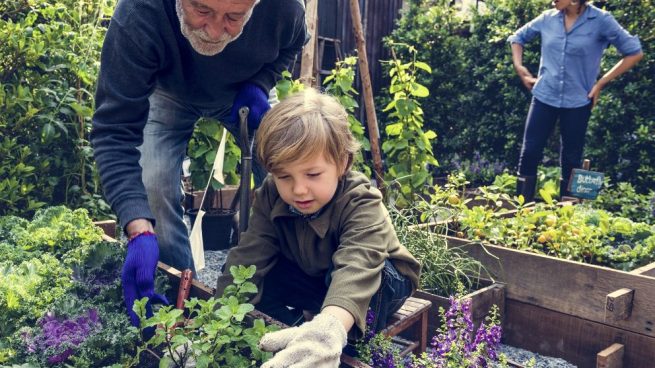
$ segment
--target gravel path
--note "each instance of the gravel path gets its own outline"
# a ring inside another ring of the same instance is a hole
[[[205,251],[205,268],[199,271],[197,275],[199,281],[208,286],[213,288],[216,284],[217,279],[221,274],[221,267],[225,262],[227,255],[227,250],[221,250],[219,251]]]
[[[522,349],[506,345],[501,345],[499,350],[511,361],[520,364],[520,366],[526,366],[530,359],[534,357],[535,363],[534,368],[575,368],[578,367],[562,359],[544,356]]]

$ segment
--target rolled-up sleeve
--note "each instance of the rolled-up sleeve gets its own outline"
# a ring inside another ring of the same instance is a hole
[[[614,45],[623,56],[627,56],[637,54],[642,51],[640,40],[636,35],[632,35],[620,25],[612,15],[606,12],[603,17],[603,25],[601,28],[601,34],[610,44]]]
[[[534,38],[541,33],[542,26],[544,19],[545,15],[541,13],[541,15],[531,21],[523,26],[513,34],[508,37],[507,41],[511,44],[516,43],[522,45],[524,45],[529,42]]]

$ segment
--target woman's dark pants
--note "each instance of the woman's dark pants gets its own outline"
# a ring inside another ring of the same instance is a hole
[[[561,188],[567,188],[572,169],[581,167],[586,131],[591,112],[592,104],[577,108],[557,108],[543,103],[533,97],[528,113],[518,169],[520,176],[536,176],[537,168],[543,157],[543,151],[548,139],[554,128],[559,117],[561,137],[560,138]],[[560,195],[567,195],[563,191]]]

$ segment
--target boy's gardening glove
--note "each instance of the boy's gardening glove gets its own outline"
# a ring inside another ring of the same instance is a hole
[[[159,304],[169,305],[165,296],[154,293],[154,277],[159,256],[159,251],[156,236],[151,233],[147,232],[138,235],[129,241],[127,247],[127,255],[123,265],[121,278],[125,303],[132,325],[138,328],[139,324],[139,319],[133,310],[133,305],[135,300],[145,297],[149,298],[146,308],[146,312],[147,317],[152,316],[152,304]]]
[[[230,122],[234,124],[238,124],[240,120],[239,117],[239,109],[244,106],[249,107],[248,123],[248,127],[250,131],[256,130],[259,126],[264,115],[271,107],[268,101],[268,93],[258,86],[252,83],[246,82],[240,88],[234,100],[231,111]]]
[[[299,326],[265,334],[260,341],[259,346],[263,351],[277,352],[273,358],[263,364],[260,368],[280,368],[284,367],[307,368],[337,368],[339,365],[341,352],[347,341],[347,334],[341,322],[334,316],[328,313],[320,313],[311,320]]]

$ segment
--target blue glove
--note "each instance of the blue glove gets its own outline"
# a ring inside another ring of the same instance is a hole
[[[239,109],[244,106],[247,106],[250,110],[248,117],[248,127],[250,131],[256,130],[259,126],[264,115],[271,107],[268,101],[268,94],[263,89],[256,85],[248,82],[246,82],[240,88],[234,100],[231,111],[230,120],[233,124],[238,124],[240,120],[239,117]]]
[[[147,317],[152,317],[152,304],[160,303],[165,305],[169,304],[165,296],[154,293],[154,277],[159,256],[159,249],[156,237],[154,234],[147,232],[136,236],[129,241],[127,247],[127,255],[123,265],[121,278],[125,303],[132,325],[138,328],[139,324],[139,319],[133,310],[133,305],[135,300],[145,297],[149,298],[146,308],[146,313]]]

